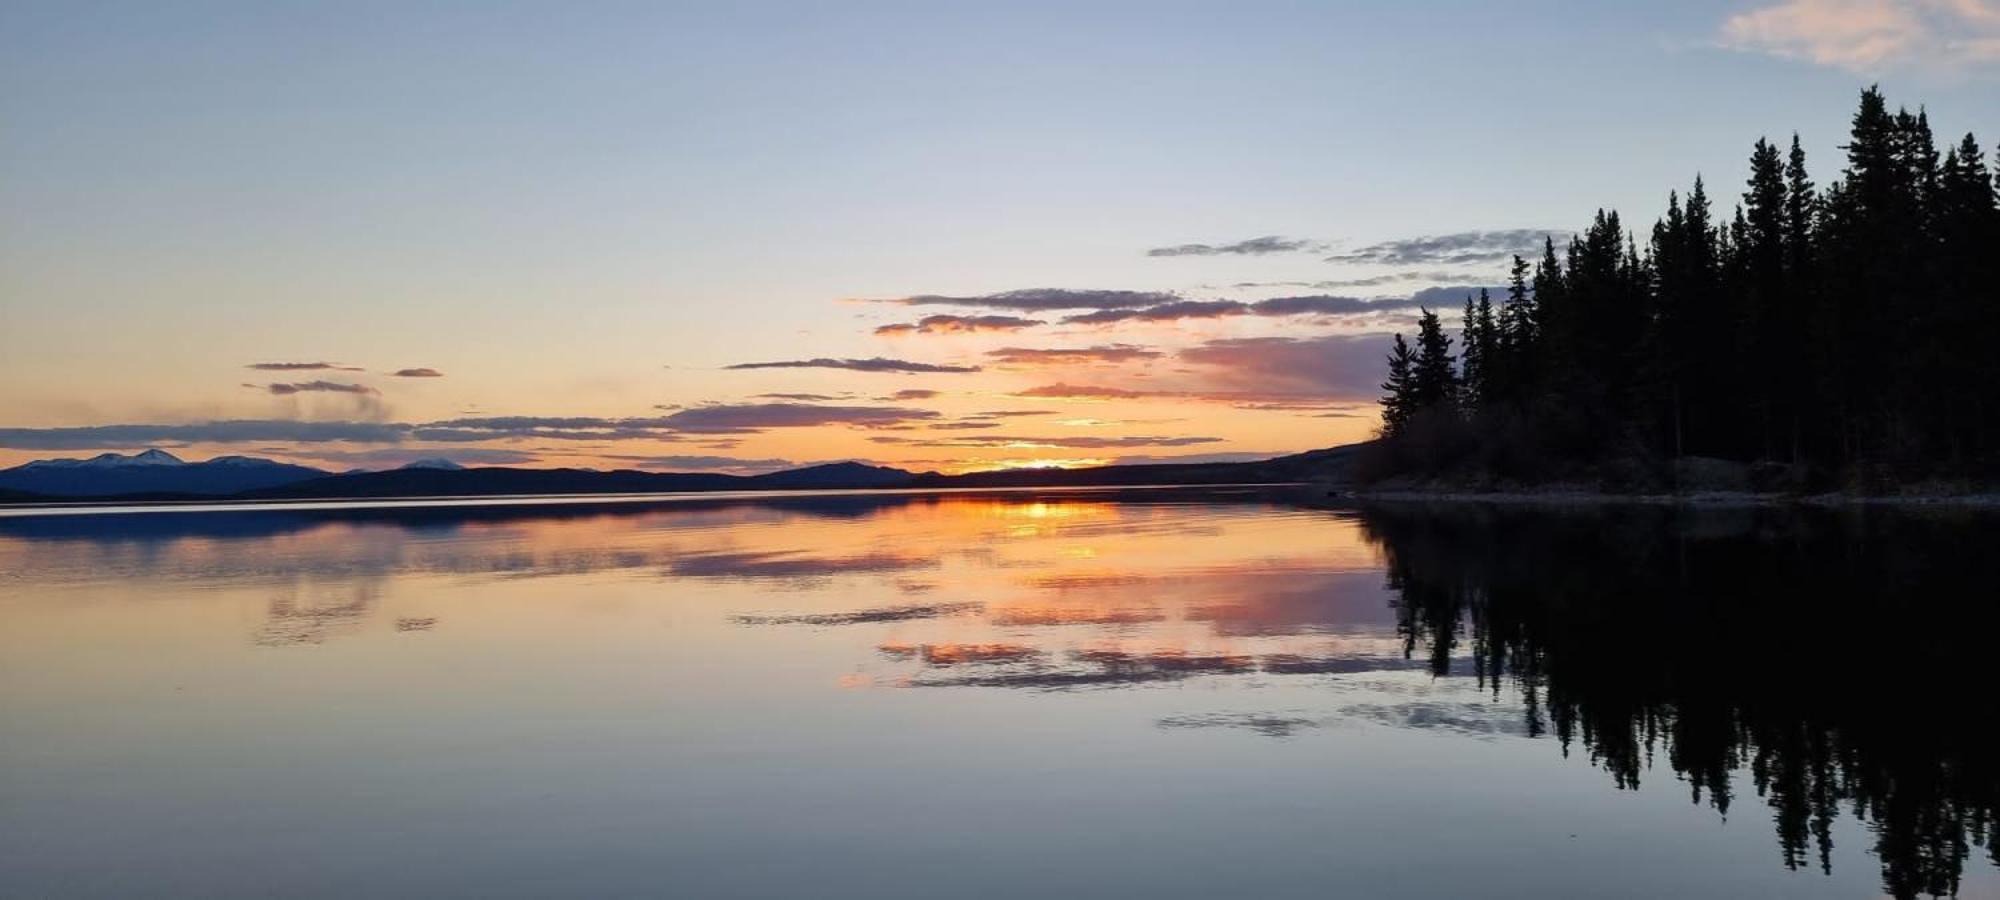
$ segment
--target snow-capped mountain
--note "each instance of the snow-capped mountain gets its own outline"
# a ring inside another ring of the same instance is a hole
[[[160,466],[184,466],[189,464],[165,450],[148,449],[131,455],[109,452],[85,459],[65,458],[32,461],[16,469],[73,469],[84,468],[101,469]],[[225,457],[222,459],[249,459],[246,457]]]
[[[405,469],[419,469],[454,471],[464,470],[464,466],[445,458],[438,457],[414,460],[398,468]]]
[[[287,484],[329,474],[320,469],[246,456],[225,456],[191,464],[161,449],[149,449],[132,454],[106,453],[92,457],[39,460],[0,471],[0,489],[57,497],[103,497],[133,494],[183,494],[220,495]]]

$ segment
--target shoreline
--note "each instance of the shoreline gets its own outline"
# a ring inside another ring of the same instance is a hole
[[[1700,492],[1684,494],[1624,494],[1590,490],[1438,491],[1406,490],[1336,490],[1329,490],[1329,498],[1366,502],[1412,503],[1431,502],[1523,506],[1641,505],[1664,506],[1741,507],[1927,507],[2000,508],[2000,493],[1905,495],[1854,494],[1831,492],[1807,495],[1743,492]]]
[[[1307,487],[1306,482],[1244,482],[1240,483],[1061,485],[876,488],[814,488],[714,491],[668,491],[641,493],[584,493],[295,498],[242,500],[224,497],[207,500],[120,501],[116,499],[14,504],[0,502],[0,519],[60,516],[91,516],[166,513],[318,512],[353,510],[547,506],[627,506],[655,504],[797,499],[1005,494],[1033,495],[1039,492],[1069,494],[1143,493],[1182,490],[1229,492],[1291,490]]]

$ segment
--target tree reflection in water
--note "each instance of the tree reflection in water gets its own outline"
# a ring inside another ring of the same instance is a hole
[[[1566,754],[1579,750],[1623,788],[1635,788],[1661,759],[1691,788],[1693,799],[1726,814],[1749,800],[1731,792],[1731,775],[1745,770],[1772,817],[1786,866],[1830,866],[1834,822],[1843,807],[1870,827],[1885,891],[1897,897],[1954,894],[1968,858],[1982,849],[2000,864],[1994,830],[2000,799],[2000,750],[1990,733],[1998,714],[1989,649],[2000,615],[1993,601],[1994,521],[1971,514],[1626,508],[1585,512],[1392,505],[1368,509],[1364,528],[1384,553],[1407,650],[1441,674],[1467,659],[1494,692],[1509,684],[1521,691],[1529,734],[1553,734]]]

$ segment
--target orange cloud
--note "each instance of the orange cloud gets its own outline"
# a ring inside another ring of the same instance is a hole
[[[1959,69],[2000,63],[2000,6],[1986,0],[1789,0],[1729,17],[1722,25],[1720,43],[1726,47],[1833,66],[1865,74],[1906,67]]]

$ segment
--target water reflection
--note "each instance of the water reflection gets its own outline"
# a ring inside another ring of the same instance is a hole
[[[1694,514],[1642,507],[1579,514],[1392,507],[1370,511],[1364,527],[1383,547],[1408,648],[1440,675],[1468,668],[1497,691],[1509,684],[1524,696],[1522,727],[1530,736],[1552,732],[1566,753],[1577,747],[1621,788],[1634,788],[1661,761],[1703,802],[1726,814],[1738,803],[1730,776],[1747,771],[1777,830],[1784,865],[1831,867],[1834,821],[1845,808],[1873,830],[1884,890],[1897,897],[1954,894],[1975,847],[1999,864],[2000,750],[1991,729],[1998,720],[1989,652],[2000,611],[1990,600],[1996,531],[1990,518],[1962,514],[1776,513],[1751,509]],[[1462,667],[1452,656],[1463,646],[1472,656]]]
[[[0,518],[0,715],[0,752],[17,761],[1,778],[0,884],[92,884],[106,830],[160,828],[200,809],[219,832],[181,831],[181,854],[284,858],[283,834],[312,835],[330,856],[358,852],[358,830],[316,831],[289,800],[266,813],[283,827],[228,830],[261,795],[225,774],[198,796],[174,794],[195,760],[230,759],[226,774],[272,766],[285,798],[304,772],[336,796],[378,784],[443,740],[440,768],[402,782],[395,804],[424,810],[448,835],[474,807],[516,847],[564,843],[572,832],[540,825],[551,796],[584,796],[568,821],[623,820],[679,843],[571,846],[573,856],[604,853],[591,893],[792,894],[821,882],[749,883],[727,848],[764,844],[848,874],[918,864],[899,852],[931,835],[896,798],[967,793],[1020,764],[1030,773],[976,799],[998,829],[982,841],[1051,858],[1081,839],[1044,813],[1169,757],[1187,766],[1100,801],[1102,834],[1138,833],[1191,805],[1228,810],[1149,855],[1150,894],[1306,895],[1340,880],[1362,895],[1607,893],[1741,895],[1876,887],[1896,897],[1993,888],[2000,771],[1988,644],[2000,613],[1985,597],[1997,529],[1990,517],[1636,508],[1579,512],[1407,507],[1329,509],[1289,492],[1144,492],[795,496],[625,504]],[[1593,829],[1646,848],[1661,868],[1642,881],[1607,843],[1566,864],[1563,888],[1499,861],[1481,878],[1427,882],[1421,848],[1476,854],[1477,834],[1505,828],[1523,858],[1556,858]],[[1213,844],[1238,857],[1269,852],[1268,871],[1216,884],[1176,864]],[[109,871],[184,871],[173,852],[130,837]],[[1752,807],[1777,831],[1755,823],[1756,870],[1727,864],[1743,832],[1714,826]],[[477,867],[476,842],[428,844],[455,872]],[[958,871],[977,861],[947,847],[922,860]],[[579,772],[601,776],[578,795],[544,793]],[[836,859],[815,840],[861,828]],[[112,770],[99,807],[77,800]],[[1667,806],[1593,805],[1615,794]],[[355,894],[384,886],[318,876]],[[1106,885],[1149,877],[1129,863]],[[1448,803],[1464,833],[1435,819]]]

